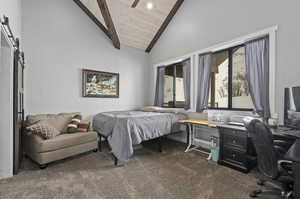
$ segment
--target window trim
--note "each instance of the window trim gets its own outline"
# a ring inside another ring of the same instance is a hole
[[[227,51],[228,53],[228,107],[212,107],[208,106],[207,109],[210,110],[221,110],[238,111],[252,111],[255,109],[251,108],[233,108],[232,105],[232,86],[233,78],[232,80],[233,64],[232,57],[234,50],[235,49],[243,47],[245,47],[245,44],[241,44],[239,45],[238,45],[223,49],[213,52],[213,54],[217,54],[218,53]],[[214,84],[213,83],[213,79],[211,77],[210,81],[210,85]],[[210,86],[210,91],[212,95],[213,92],[212,88],[214,87]]]

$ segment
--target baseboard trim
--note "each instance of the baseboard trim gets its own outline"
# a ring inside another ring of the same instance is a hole
[[[13,177],[13,175],[9,173],[11,172],[7,171],[0,170],[0,180],[3,179],[9,178]]]

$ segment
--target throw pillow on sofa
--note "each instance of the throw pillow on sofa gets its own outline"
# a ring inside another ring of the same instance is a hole
[[[81,120],[78,126],[78,132],[88,132],[90,127],[90,121],[86,120]]]
[[[26,126],[29,126],[35,124],[36,122],[43,121],[47,121],[48,123],[49,124],[54,127],[59,131],[62,133],[67,133],[67,126],[70,122],[72,118],[76,115],[80,115],[80,113],[79,112],[76,112],[72,113],[68,113],[50,114],[44,114],[32,115],[28,115],[26,121]]]
[[[47,139],[51,139],[61,134],[61,132],[59,131],[48,123],[49,122],[44,121],[40,121],[26,128],[29,131],[33,134],[37,135],[47,140]]]
[[[88,132],[90,127],[90,121],[86,120],[81,120],[81,116],[74,116],[74,117],[70,123],[68,125],[68,133],[73,133],[84,132]]]
[[[78,114],[78,115],[73,116],[73,117],[67,126],[67,132],[69,133],[73,133],[78,132],[79,125],[81,121],[82,117],[82,116]]]

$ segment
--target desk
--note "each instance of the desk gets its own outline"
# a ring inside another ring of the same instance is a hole
[[[188,152],[192,150],[199,151],[206,154],[210,154],[209,153],[203,150],[199,150],[199,148],[200,146],[195,144],[195,142],[200,142],[205,144],[206,145],[210,144],[211,138],[212,137],[219,137],[218,135],[217,124],[206,120],[180,120],[179,123],[184,124],[186,125],[187,131],[187,148],[186,146],[185,152]],[[195,128],[197,125],[197,128],[201,128],[201,131],[204,133],[202,134],[206,134],[206,139],[199,139],[195,138]]]
[[[300,130],[287,130],[284,128],[282,128],[280,127],[275,129],[271,128],[273,136],[274,135],[281,136],[292,139],[297,140],[295,139],[300,139]]]
[[[224,123],[210,122],[206,120],[182,120],[178,122],[186,125],[187,131],[187,146],[185,152],[188,152],[192,150],[200,151],[205,153],[205,151],[199,149],[199,145],[194,144],[200,140],[195,138],[195,128],[197,127],[201,133],[206,139],[201,143],[206,142],[205,144],[209,146],[211,145],[211,138],[217,137],[219,142],[219,154],[218,163],[225,166],[244,172],[249,172],[256,164],[256,159],[254,150],[252,146],[245,127],[225,124]]]
[[[285,157],[286,159],[292,161],[293,163],[293,172],[295,180],[294,185],[294,193],[293,197],[296,199],[300,198],[300,139],[297,139],[293,145],[292,146],[287,153]]]
[[[276,136],[284,137],[290,139],[297,140],[295,139],[300,139],[300,130],[289,130],[286,128],[278,127],[280,128],[270,128],[272,132],[273,135]],[[224,124],[217,124],[218,127],[221,127],[233,129],[241,131],[246,131],[246,128],[243,126],[239,126]]]

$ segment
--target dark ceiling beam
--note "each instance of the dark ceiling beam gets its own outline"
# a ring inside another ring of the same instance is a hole
[[[110,34],[111,38],[112,41],[115,48],[120,49],[120,42],[111,16],[107,5],[106,0],[97,0],[98,4],[107,28]]]
[[[140,0],[134,0],[134,1],[131,7],[134,8],[136,7]]]
[[[103,24],[97,19],[93,13],[91,13],[89,9],[79,0],[73,0],[88,16],[105,34],[111,41],[111,36],[109,32]]]
[[[162,34],[165,30],[168,25],[178,10],[184,1],[185,0],[177,0],[177,1],[166,18],[159,29],[154,37],[148,46],[146,50],[148,53],[151,51],[155,44],[158,40]]]

